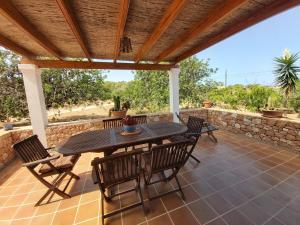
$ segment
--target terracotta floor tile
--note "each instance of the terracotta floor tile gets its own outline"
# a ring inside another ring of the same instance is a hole
[[[119,214],[117,215],[115,215],[111,217],[105,219],[104,224],[105,225],[118,225],[122,224],[121,215]],[[102,225],[101,222],[101,218],[99,218],[100,223],[98,224]]]
[[[227,201],[227,202],[232,204],[234,206],[238,206],[244,203],[248,200],[245,196],[241,194],[232,188],[227,188],[217,193]]]
[[[143,207],[137,207],[130,210],[126,211],[122,214],[123,225],[129,225],[141,223],[145,221],[146,219],[144,212],[142,208]]]
[[[19,207],[6,207],[8,208],[4,207],[6,208],[0,208],[0,220],[8,220],[13,218],[13,217],[16,213]]]
[[[280,221],[276,218],[273,218],[266,223],[264,224],[267,225],[286,225]]]
[[[73,224],[74,220],[75,220],[75,216],[77,209],[77,207],[76,207],[62,211],[56,213],[54,217],[52,225],[69,225]]]
[[[78,209],[77,216],[75,222],[76,223],[77,223],[96,217],[98,217],[98,214],[101,215],[99,211],[99,200],[96,201],[84,204],[80,204],[79,208]]]
[[[213,195],[206,198],[205,199],[205,200],[217,213],[222,214],[223,214],[228,211],[232,209],[234,207],[229,203],[219,194],[213,194]]]
[[[14,217],[14,219],[25,218],[33,216],[36,211],[37,211],[37,207],[33,207],[35,206],[32,204],[28,205],[25,205],[21,206]]]
[[[13,206],[17,206],[23,203],[23,202],[27,196],[27,194],[21,194],[23,195],[12,196],[8,198],[4,205],[6,207]]]
[[[271,198],[265,195],[261,195],[263,196],[258,197],[253,200],[254,205],[255,204],[262,210],[270,215],[272,215],[279,211],[279,210],[283,208],[284,205],[280,204]]]
[[[156,217],[162,214],[166,213],[166,211],[161,199],[153,199],[155,200],[147,201],[144,203],[147,210],[147,216],[146,214],[147,219],[152,219],[150,218]]]
[[[182,189],[185,196],[184,202],[186,203],[186,204],[196,200],[200,198],[199,194],[197,193],[191,185],[187,186],[182,188]]]
[[[242,214],[239,211],[235,210],[225,214],[222,218],[230,225],[242,225],[240,224],[247,225],[256,225],[253,223]]]
[[[183,205],[184,203],[180,195],[180,193],[173,193],[162,197],[161,200],[162,198],[163,203],[167,209],[169,211],[173,209],[177,208]]]
[[[168,214],[164,214],[164,215],[157,217],[156,218],[149,221],[148,222],[149,225],[173,225],[173,224]]]
[[[211,208],[204,200],[199,200],[197,201],[192,203],[188,206],[197,218],[200,223],[203,224],[208,222],[212,220],[217,217],[217,215]]]
[[[57,210],[60,203],[61,202],[54,202],[52,203],[41,205],[35,208],[37,209],[35,215],[39,216],[40,215],[51,213],[53,213]]]
[[[79,203],[80,198],[81,196],[79,195],[75,195],[77,196],[74,196],[68,199],[63,199],[65,200],[60,201],[60,206],[59,204],[58,211],[59,211],[69,208],[76,207]]]
[[[205,197],[215,192],[215,191],[205,180],[201,180],[197,182],[192,184],[193,187],[197,192],[201,198]]]
[[[99,219],[98,218],[95,218],[88,220],[81,223],[79,224],[82,225],[98,225]]]
[[[223,219],[222,218],[218,218],[206,224],[207,225],[227,225]]]
[[[29,225],[31,221],[31,219],[29,218],[26,219],[14,220],[9,224],[12,225]]]
[[[169,213],[174,225],[183,225],[181,224],[190,225],[198,225],[198,223],[197,221],[191,213],[187,207],[182,207],[180,208],[175,210]]]
[[[300,218],[300,214],[297,212],[288,208],[286,208],[280,212],[276,217],[277,218],[285,224],[292,225],[299,225]]]
[[[268,220],[271,216],[272,215],[267,214],[267,213],[252,202],[250,202],[246,204],[240,207],[241,208],[237,209],[250,219],[253,223],[258,224],[262,224]]]
[[[52,220],[54,216],[54,214],[46,214],[48,215],[36,216],[38,217],[33,217],[30,225],[50,225],[52,222]]]

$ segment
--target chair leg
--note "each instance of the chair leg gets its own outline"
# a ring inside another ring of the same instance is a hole
[[[136,180],[137,184],[137,187],[136,188],[138,192],[142,206],[144,213],[145,214],[147,214],[146,209],[144,203],[143,196],[141,191],[140,182],[140,178],[138,178],[137,182]]]
[[[200,160],[193,155],[192,154],[189,156],[199,163],[202,162]]]
[[[177,184],[180,192],[181,192],[182,199],[185,200],[185,196],[182,189],[179,181],[177,177],[177,176],[176,174],[175,179]]]
[[[101,196],[101,211],[102,219],[101,217],[102,223],[102,225],[104,225],[104,196]]]

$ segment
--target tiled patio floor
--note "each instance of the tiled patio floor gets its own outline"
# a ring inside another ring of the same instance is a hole
[[[300,225],[300,156],[273,146],[262,144],[254,140],[229,133],[220,131],[216,134],[219,139],[219,144],[212,143],[206,136],[202,137],[198,144],[198,148],[195,154],[203,161],[199,164],[190,159],[179,175],[186,197],[184,202],[176,193],[150,202],[146,200],[146,205],[150,212],[145,216],[141,208],[134,209],[106,221],[106,224],[120,224],[127,225],[138,224],[187,225],[191,224],[230,225],[264,224],[271,225]],[[39,199],[46,190],[25,168],[21,168],[17,161],[0,173],[2,177],[0,191],[0,225],[13,224],[61,225],[76,224],[100,224],[100,192],[92,182],[90,174],[91,169],[90,161],[97,154],[87,154],[82,156],[76,167],[75,172],[80,175],[81,179],[70,184],[68,191],[74,197],[64,200],[57,196],[53,196],[49,203],[38,207],[33,207],[34,203]],[[136,193],[130,193],[106,205],[106,210],[112,210],[125,205],[130,204],[137,200]],[[143,194],[146,199],[149,194],[165,191],[174,187],[174,182],[170,184],[155,185]]]

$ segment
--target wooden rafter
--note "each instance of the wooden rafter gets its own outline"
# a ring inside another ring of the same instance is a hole
[[[6,48],[23,56],[29,58],[34,58],[34,53],[33,53],[26,49],[20,46],[14,42],[4,36],[0,34],[0,45]]]
[[[188,0],[173,0],[172,4],[169,6],[164,15],[157,26],[156,26],[154,30],[148,39],[144,44],[139,50],[135,57],[135,60],[137,64],[140,60],[141,60],[143,56],[147,55],[147,54],[153,45],[158,41],[161,36],[166,30],[173,22],[184,7],[184,6],[187,1]]]
[[[91,60],[91,55],[89,51],[88,50],[88,45],[86,40],[83,35],[78,22],[77,21],[73,11],[70,5],[67,0],[56,0],[57,3],[60,9],[64,16],[65,20],[68,24],[79,44],[86,57],[90,62]]]
[[[224,31],[223,31],[201,44],[185,52],[181,55],[177,57],[175,61],[178,62],[187,58],[213,45],[239,32],[266,19],[291,8],[300,5],[300,0],[278,0],[273,3],[267,6],[266,6],[259,11],[254,13],[249,17],[234,24],[229,28]]]
[[[14,24],[30,37],[31,39],[35,41],[52,55],[60,59],[61,59],[61,54],[59,50],[47,39],[45,35],[37,30],[35,26],[16,9],[11,3],[11,1],[4,0],[0,0],[0,13],[4,16],[11,22]]]
[[[41,68],[57,68],[78,69],[109,69],[130,70],[169,70],[172,68],[177,67],[173,64],[147,64],[125,63],[118,63],[100,62],[96,62],[76,61],[72,61],[50,60],[31,60],[25,59],[20,63],[25,64],[34,64]]]
[[[130,0],[121,0],[119,16],[117,31],[115,42],[114,51],[114,63],[118,59],[120,50],[120,43],[121,39],[123,36],[125,28],[127,18],[130,2]]]
[[[209,14],[206,18],[201,20],[196,24],[193,26],[186,32],[177,39],[165,50],[161,53],[159,55],[154,61],[159,62],[163,60],[172,53],[181,47],[185,45],[190,41],[197,37],[203,32],[214,25],[215,24],[227,15],[247,1],[248,0],[228,0],[223,4],[218,7],[209,13]]]

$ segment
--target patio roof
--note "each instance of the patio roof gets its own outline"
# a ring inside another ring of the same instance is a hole
[[[54,1],[42,0],[38,1],[32,0],[0,0],[0,45],[33,60],[49,60],[41,63],[36,61],[24,62],[36,64],[42,67],[54,67],[59,68],[63,67],[109,69],[168,69],[172,65],[254,24],[299,4],[300,0],[204,0],[200,1],[188,0],[109,0],[92,1],[88,0],[58,0]],[[120,53],[120,41],[124,36],[131,38],[132,52],[128,53]],[[151,63],[156,63],[164,62],[171,65],[155,66]],[[109,62],[99,64],[98,60],[108,60]],[[143,64],[139,62],[146,62],[154,67]],[[77,62],[81,60],[94,62]],[[125,63],[121,61],[128,61],[131,63]]]

